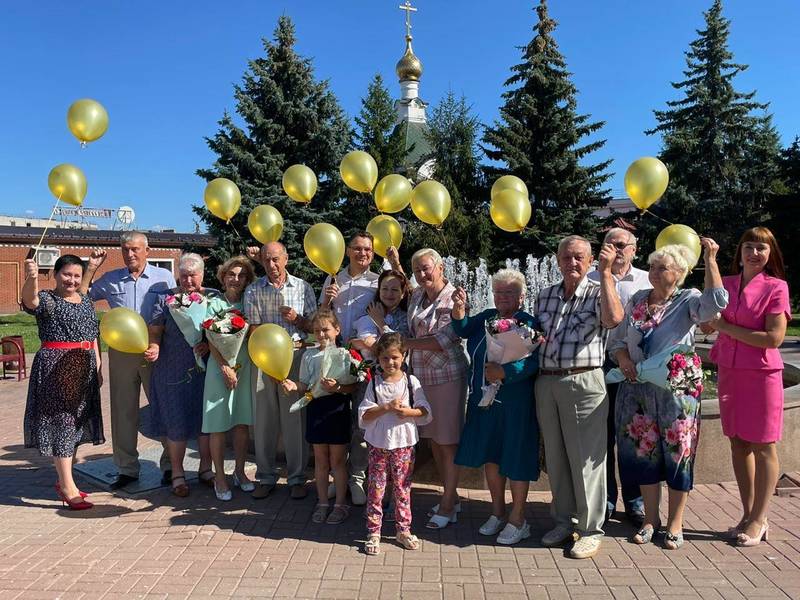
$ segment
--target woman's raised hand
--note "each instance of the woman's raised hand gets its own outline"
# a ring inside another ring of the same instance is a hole
[[[25,269],[25,273],[26,279],[31,278],[38,278],[38,265],[35,260],[31,259],[27,259],[24,261]]]
[[[711,238],[707,237],[701,237],[700,240],[701,245],[704,251],[704,260],[715,260],[719,249],[719,245]]]
[[[367,308],[367,314],[378,327],[382,329],[385,324],[385,309],[382,303],[378,301],[372,301]]]
[[[455,307],[461,308],[465,308],[467,299],[466,291],[461,287],[457,287],[454,291],[452,295],[452,300]]]

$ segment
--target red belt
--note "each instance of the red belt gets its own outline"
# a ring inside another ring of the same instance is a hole
[[[49,349],[71,350],[75,349],[90,350],[94,349],[95,345],[95,341],[66,342],[61,342],[47,341],[42,343],[42,348]]]

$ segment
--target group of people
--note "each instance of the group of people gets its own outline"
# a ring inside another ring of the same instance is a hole
[[[483,467],[492,502],[491,515],[478,531],[502,544],[515,544],[531,535],[525,512],[529,483],[538,479],[542,463],[551,481],[553,528],[541,538],[545,547],[570,543],[569,555],[586,559],[599,551],[605,523],[616,508],[618,468],[625,512],[634,525],[633,543],[646,544],[661,536],[659,504],[662,480],[667,483],[669,506],[662,544],[673,551],[683,544],[683,513],[691,486],[701,418],[699,396],[642,381],[638,368],[647,360],[678,347],[690,356],[696,327],[720,333],[710,355],[718,365],[720,413],[742,499],[742,518],[729,532],[738,545],[756,545],[768,535],[768,502],[778,478],[776,443],[781,438],[783,403],[781,345],[791,313],[780,251],[771,231],[759,226],[744,232],[729,277],[721,277],[717,262],[718,245],[710,238],[701,239],[705,277],[702,291],[682,286],[697,258],[684,246],[665,246],[649,255],[647,273],[632,266],[638,243],[629,230],[612,228],[605,236],[594,271],[591,243],[575,234],[561,240],[556,257],[564,280],[539,292],[531,315],[523,311],[527,287],[523,274],[506,268],[492,276],[493,308],[471,315],[466,291],[445,279],[442,257],[433,249],[422,249],[411,256],[412,278],[405,276],[396,248],[388,252],[389,269],[373,272],[373,237],[365,232],[354,235],[347,245],[348,266],[326,281],[318,298],[309,283],[287,272],[288,252],[276,241],[224,262],[216,272],[220,290],[203,286],[203,257],[184,253],[179,262],[177,283],[170,272],[147,263],[147,237],[130,231],[120,236],[124,266],[92,281],[107,252],[97,249],[85,265],[77,256],[63,255],[54,267],[55,289],[38,291],[36,263],[29,260],[23,294],[24,309],[36,316],[43,345],[34,360],[25,416],[25,444],[55,458],[58,496],[74,510],[93,506],[72,478],[72,462],[79,443],[104,443],[100,408],[101,358],[93,300],[130,308],[145,317],[151,339],[143,358],[109,349],[112,447],[119,474],[111,488],[122,489],[139,478],[137,442],[140,388],[150,403],[150,433],[163,441],[162,480],[179,497],[191,494],[183,464],[188,440],[197,439],[200,456],[199,481],[212,487],[220,502],[232,499],[232,487],[224,470],[225,437],[230,431],[236,460],[231,484],[258,499],[270,496],[278,483],[277,449],[281,438],[291,499],[305,498],[309,444],[313,450],[317,502],[311,521],[337,525],[348,518],[351,505],[366,505],[368,554],[379,553],[384,506],[393,498],[398,543],[410,550],[420,546],[411,529],[411,489],[415,445],[427,437],[442,484],[442,496],[428,515],[427,528],[441,529],[457,521],[461,506],[457,490],[460,466]],[[294,351],[289,377],[279,382],[253,366],[244,343],[233,367],[208,338],[190,346],[170,313],[168,297],[193,292],[206,297],[208,315],[239,309],[252,331],[263,324],[279,324],[293,337]],[[489,329],[501,319],[541,333],[539,346],[525,357],[501,364],[487,352]],[[365,381],[327,377],[333,348],[348,345],[376,364]],[[258,469],[252,481],[244,470],[251,435]],[[606,385],[605,372],[621,371],[623,382]],[[495,386],[493,402],[485,403],[486,386]],[[260,262],[266,274],[257,280],[253,260]],[[513,501],[508,511],[505,492],[508,483]]]

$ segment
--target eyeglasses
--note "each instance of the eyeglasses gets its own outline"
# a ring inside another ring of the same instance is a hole
[[[636,244],[632,243],[617,242],[612,244],[617,250],[625,250],[627,247],[632,246],[636,246],[634,245]]]
[[[520,292],[513,290],[493,290],[493,294],[498,296],[505,297],[517,296],[521,293]]]

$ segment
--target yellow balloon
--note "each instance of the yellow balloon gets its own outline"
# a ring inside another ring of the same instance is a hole
[[[61,201],[74,206],[81,206],[87,192],[87,182],[83,172],[76,166],[69,164],[59,164],[50,171],[48,178],[48,186],[52,194]]]
[[[388,215],[379,215],[370,220],[366,228],[367,232],[373,235],[374,251],[379,255],[385,258],[387,250],[391,246],[399,248],[402,242],[403,234],[401,225],[396,219]]]
[[[301,164],[296,164],[287,168],[282,177],[282,185],[285,192],[290,198],[298,202],[305,203],[310,202],[317,190],[317,178],[313,170],[306,166]]]
[[[659,200],[667,188],[669,180],[669,174],[667,168],[659,159],[652,157],[642,157],[632,163],[627,170],[624,179],[624,186],[628,195],[636,206],[643,211]]]
[[[310,227],[305,234],[303,243],[306,255],[313,264],[329,275],[335,276],[341,266],[345,252],[345,243],[341,232],[334,226],[327,223],[318,223]]]
[[[381,179],[375,188],[374,195],[377,208],[380,212],[389,213],[396,213],[401,211],[407,207],[411,199],[412,189],[411,182],[404,176],[397,174],[390,174]]]
[[[250,337],[248,343],[248,353],[254,364],[263,372],[279,381],[285,380],[290,372],[294,356],[294,346],[291,338],[284,328],[275,324],[265,324],[257,327]]]
[[[702,249],[699,236],[693,229],[685,225],[679,224],[675,224],[667,227],[662,230],[657,237],[655,243],[656,249],[660,249],[665,246],[670,245],[681,245],[686,247],[693,253],[693,259],[689,265],[690,270],[696,266],[702,253]]]
[[[104,135],[108,127],[108,114],[105,108],[98,102],[91,99],[81,99],[70,105],[67,115],[67,123],[70,130],[75,137],[84,145],[89,142],[95,141]]]
[[[100,335],[109,347],[124,353],[140,354],[146,351],[149,343],[147,326],[141,315],[130,309],[123,307],[118,307],[110,310],[103,315],[100,322]]]
[[[229,221],[238,211],[241,205],[241,195],[238,187],[231,180],[224,178],[216,178],[207,184],[204,194],[204,201],[209,211],[222,220]]]
[[[443,223],[449,214],[451,207],[451,199],[448,191],[445,186],[438,182],[433,180],[426,180],[417,185],[412,192],[411,205],[412,210],[419,220],[437,227],[441,227]]]
[[[522,193],[527,200],[530,197],[525,183],[518,177],[511,175],[505,175],[498,178],[492,186],[490,196],[493,201],[495,196],[504,190],[511,189]]]
[[[279,240],[283,232],[284,221],[282,216],[279,211],[272,206],[268,205],[259,205],[252,210],[248,218],[248,228],[254,238],[263,244]]]
[[[492,220],[500,229],[510,232],[519,232],[525,228],[531,217],[531,206],[528,196],[513,188],[507,188],[495,194],[490,205],[490,215]]]
[[[366,193],[370,193],[375,186],[378,175],[378,170],[377,165],[373,157],[364,151],[351,151],[342,160],[340,166],[340,172],[342,179],[347,186],[356,191]]]

